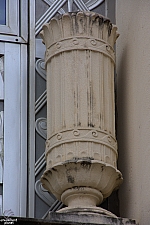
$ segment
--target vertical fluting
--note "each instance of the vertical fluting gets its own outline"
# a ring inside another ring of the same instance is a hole
[[[80,160],[87,159],[93,161],[111,168],[107,169],[116,175],[112,178],[113,182],[108,188],[106,197],[120,181],[116,181],[115,177],[120,172],[116,172],[117,150],[117,143],[115,137],[115,117],[114,94],[114,66],[115,62],[114,45],[117,36],[116,27],[112,26],[109,20],[96,13],[82,12],[76,13],[68,13],[59,18],[53,18],[49,24],[44,25],[42,34],[46,47],[47,90],[47,139],[46,148],[47,170],[45,174],[46,178],[51,168],[57,167],[60,163],[67,164],[69,160]],[[70,170],[66,170],[66,174],[69,184],[68,188],[79,186],[89,186],[97,189],[97,185],[101,185],[100,181],[92,181],[94,184],[88,184],[86,176],[76,182],[75,179],[79,178],[79,174],[71,179]],[[62,193],[56,193],[55,187],[51,188],[51,183],[49,188],[46,183],[46,188],[53,191],[56,196],[60,196]],[[65,184],[63,189],[67,190],[67,184]],[[102,180],[105,179],[101,174]],[[108,183],[112,180],[109,178]],[[57,177],[57,182],[60,180]]]
[[[112,26],[108,19],[105,19],[97,14],[85,14],[82,12],[75,14],[65,14],[61,19],[53,18],[48,25],[44,25],[44,34],[47,35],[49,31],[50,38],[46,41],[47,53],[46,52],[47,69],[48,77],[47,75],[48,109],[48,140],[51,140],[55,136],[61,139],[58,134],[60,132],[70,133],[74,130],[84,130],[83,137],[87,136],[91,129],[100,133],[100,140],[103,136],[112,135],[108,138],[110,147],[104,143],[94,145],[95,147],[93,151],[85,150],[85,144],[78,140],[78,151],[76,148],[77,144],[73,144],[75,149],[74,153],[68,148],[71,148],[71,143],[67,144],[63,143],[68,153],[63,154],[64,159],[67,159],[67,155],[70,157],[78,157],[84,152],[85,156],[93,157],[97,154],[102,160],[102,155],[104,154],[103,160],[111,163],[113,166],[114,162],[111,160],[117,157],[116,144],[111,147],[115,140],[115,128],[114,83],[114,53],[113,46],[117,36],[116,32],[116,28]],[[51,156],[53,147],[47,148]],[[84,148],[84,151],[79,151],[80,148]],[[80,135],[75,133],[76,138]],[[56,164],[54,159],[52,164]],[[57,153],[57,149],[55,146],[55,150]],[[81,152],[78,156],[77,152]],[[92,137],[97,137],[97,135]]]

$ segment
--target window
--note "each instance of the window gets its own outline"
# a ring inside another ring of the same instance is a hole
[[[19,0],[21,1],[15,0],[0,0],[0,40],[3,41],[13,42],[20,43],[26,43],[28,38],[28,32],[27,25],[28,17],[26,11],[27,13],[27,0]]]
[[[6,0],[0,0],[0,23],[1,25],[5,25],[6,23]]]
[[[18,6],[18,1],[4,0],[0,0],[0,22],[0,33],[2,34],[6,34],[17,35],[18,33],[18,12],[17,14]]]

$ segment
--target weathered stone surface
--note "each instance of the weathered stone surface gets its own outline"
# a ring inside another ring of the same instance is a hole
[[[122,174],[117,169],[117,142],[115,136],[115,116],[114,93],[114,71],[115,59],[114,44],[118,36],[117,30],[116,26],[113,26],[110,21],[97,13],[89,12],[79,12],[75,13],[67,13],[59,17],[53,18],[49,23],[44,25],[41,35],[46,46],[46,52],[45,56],[47,75],[47,128],[46,157],[47,165],[44,174],[41,179],[44,187],[51,192],[68,207],[73,209],[79,207],[84,209],[86,207],[95,208],[107,197],[122,183]]]
[[[49,220],[52,221],[56,221],[54,222],[60,221],[68,223],[81,224],[86,224],[90,225],[94,224],[105,225],[137,225],[136,221],[134,220],[123,218],[119,218],[109,217],[105,215],[100,215],[93,213],[95,214],[83,214],[82,212],[80,213],[73,214],[61,213],[63,214],[57,213],[49,213]]]
[[[101,216],[101,217],[93,215],[78,215],[70,214],[50,213],[48,218],[46,220],[27,218],[20,218],[14,217],[8,218],[4,217],[0,217],[0,224],[4,224],[5,221],[7,225],[8,224],[11,224],[11,218],[12,220],[12,224],[17,225],[58,225],[56,224],[63,225],[97,225],[95,224],[104,225],[137,225],[137,224],[134,220],[118,218],[117,219],[111,218],[109,218],[105,216]]]

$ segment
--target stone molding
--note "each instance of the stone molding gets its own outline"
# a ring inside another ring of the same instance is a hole
[[[77,129],[71,129],[62,131],[53,135],[47,140],[46,145],[46,155],[54,148],[62,144],[67,143],[80,141],[78,142],[93,142],[105,145],[110,148],[115,152],[116,156],[118,155],[117,150],[117,143],[115,139],[109,134],[103,131],[94,129],[86,129],[81,128]]]
[[[67,51],[80,50],[82,51],[85,50],[95,51],[103,54],[107,56],[115,63],[115,56],[114,51],[111,45],[104,41],[100,39],[95,39],[84,36],[79,37],[77,36],[78,37],[68,38],[64,39],[54,43],[50,46],[48,48],[46,52],[46,56],[45,61],[48,62],[53,57],[57,55]]]
[[[116,161],[118,156],[117,147],[117,143],[115,139],[109,134],[103,131],[98,130],[94,129],[84,129],[78,128],[80,129],[75,129],[65,130],[55,134],[50,138],[46,141],[46,150],[45,152],[47,159],[48,166],[51,167],[55,165],[57,163],[62,161],[71,160],[72,158],[76,158],[89,157],[95,159],[101,159],[102,162],[109,163],[113,166],[116,167]],[[86,147],[83,146],[85,145]]]

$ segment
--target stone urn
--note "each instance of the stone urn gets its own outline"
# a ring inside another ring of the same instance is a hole
[[[106,198],[122,183],[122,174],[117,169],[116,161],[118,156],[117,149],[117,142],[115,136],[115,115],[114,92],[114,72],[115,58],[114,45],[118,35],[116,26],[112,25],[109,19],[92,12],[78,12],[76,13],[67,13],[59,17],[52,18],[50,22],[44,25],[41,33],[46,49],[45,57],[47,76],[47,126],[46,157],[46,170],[41,178],[42,183],[44,188],[51,192],[61,201],[67,206],[67,210],[74,211],[78,209],[82,210],[89,209],[99,210],[98,205]]]

